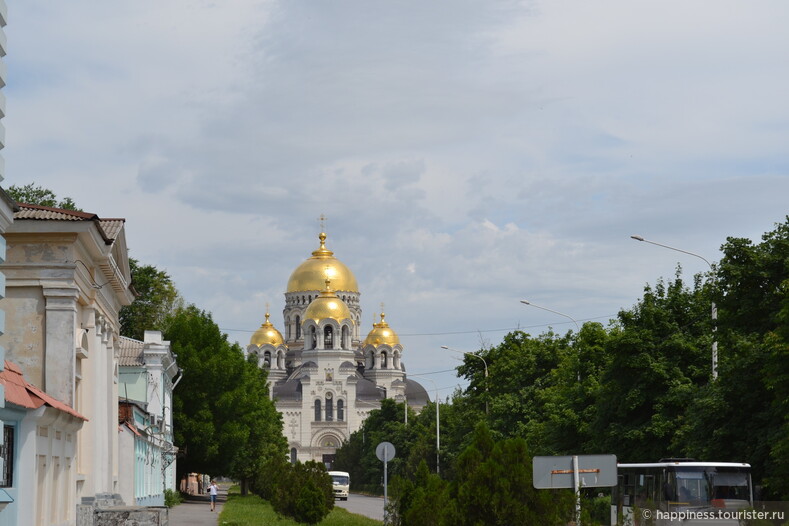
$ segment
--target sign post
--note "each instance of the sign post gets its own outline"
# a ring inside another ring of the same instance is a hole
[[[396,453],[395,447],[389,442],[384,441],[378,444],[376,448],[376,457],[384,463],[384,512],[385,514],[388,501],[388,480],[387,467],[388,461],[394,458]]]
[[[611,487],[617,485],[617,464],[615,455],[574,455],[572,456],[534,456],[533,461],[533,486],[537,489],[554,489],[565,488],[574,489],[576,496],[576,525],[580,526],[580,488],[585,487]]]

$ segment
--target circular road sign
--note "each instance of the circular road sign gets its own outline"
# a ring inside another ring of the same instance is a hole
[[[376,448],[376,454],[377,458],[383,462],[385,461],[387,462],[391,460],[395,457],[396,453],[395,447],[389,442],[384,441],[378,444]]]

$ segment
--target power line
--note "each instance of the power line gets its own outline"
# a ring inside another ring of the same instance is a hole
[[[432,336],[438,336],[464,334],[471,334],[497,332],[510,332],[518,330],[528,329],[572,323],[565,321],[556,322],[506,328],[492,329],[483,329],[463,331],[436,332],[434,333],[398,333],[398,336],[403,337]],[[220,327],[220,331],[231,332],[240,332],[253,333],[257,330],[238,329],[224,328]],[[616,315],[610,315],[606,316],[599,316],[590,318],[580,319],[578,321],[583,322],[616,317]]]

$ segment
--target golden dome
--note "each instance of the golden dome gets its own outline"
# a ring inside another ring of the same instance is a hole
[[[373,328],[367,336],[363,344],[365,346],[369,344],[374,346],[383,345],[393,346],[399,344],[399,338],[395,332],[390,328],[387,322],[385,322],[385,314],[381,312],[381,322],[373,324]]]
[[[312,257],[306,260],[295,269],[288,280],[287,292],[295,292],[317,290],[322,290],[325,279],[330,279],[335,291],[359,292],[356,278],[347,266],[334,257],[333,252],[325,248],[326,234],[322,232],[319,236],[320,242],[320,248],[312,252]]]
[[[260,346],[268,344],[276,347],[283,344],[284,342],[282,335],[273,325],[269,320],[269,314],[267,311],[265,315],[266,320],[256,332],[252,336],[250,340],[250,344]]]
[[[330,287],[331,280],[325,279],[326,288],[309,304],[304,314],[304,320],[311,319],[317,321],[328,318],[340,321],[347,319],[352,320],[351,314],[348,307],[334,292]]]

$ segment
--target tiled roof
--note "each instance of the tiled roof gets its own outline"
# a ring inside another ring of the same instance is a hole
[[[144,349],[144,342],[126,337],[120,337],[119,342],[119,366],[139,366],[144,365],[143,351]]]
[[[78,221],[98,219],[96,214],[36,205],[22,203],[18,203],[19,209],[14,215],[15,219],[63,220]]]
[[[114,241],[125,223],[125,219],[121,218],[114,218],[102,219],[96,214],[57,208],[22,203],[18,203],[19,208],[14,214],[14,220],[47,220],[70,221],[96,221],[103,236],[109,242]]]
[[[5,389],[6,402],[30,409],[35,409],[45,404],[72,415],[85,421],[89,420],[65,403],[58,400],[39,389],[25,380],[21,370],[15,363],[5,360],[5,368],[0,374],[0,383],[2,383]]]
[[[114,218],[112,219],[103,219],[99,221],[102,228],[106,234],[108,238],[112,239],[112,240],[116,239],[118,234],[122,228],[126,220],[122,218]]]

